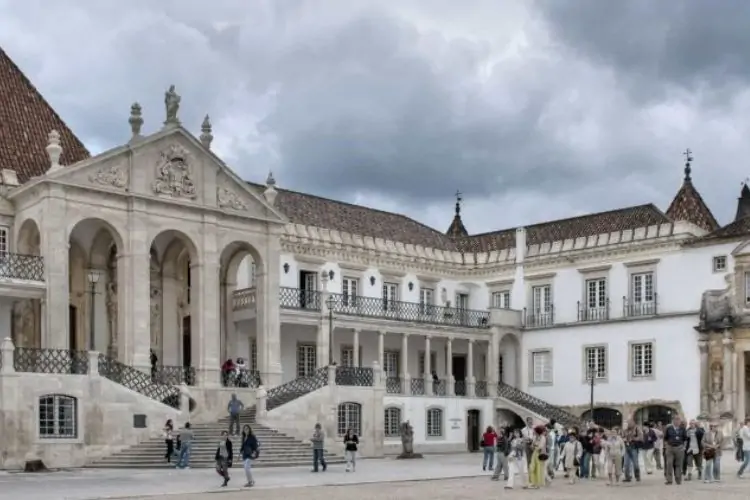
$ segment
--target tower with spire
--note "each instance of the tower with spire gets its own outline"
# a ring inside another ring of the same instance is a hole
[[[452,238],[459,238],[468,236],[468,233],[462,221],[460,211],[461,213],[461,204],[463,200],[461,191],[456,191],[455,215],[446,233],[446,235]]]
[[[695,187],[692,180],[692,164],[694,160],[693,153],[689,148],[683,154],[685,158],[683,183],[666,211],[666,215],[675,222],[682,221],[691,223],[707,232],[711,232],[719,228],[719,224]]]

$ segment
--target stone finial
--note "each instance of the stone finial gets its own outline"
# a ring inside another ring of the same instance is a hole
[[[203,121],[201,126],[201,130],[200,141],[202,145],[209,150],[214,137],[212,134],[212,126],[210,120],[209,115],[206,115]]]
[[[52,130],[48,135],[48,144],[46,148],[50,161],[50,167],[47,172],[52,172],[61,169],[62,167],[59,162],[63,149],[61,145],[61,138],[59,132],[56,130]]]
[[[144,122],[142,115],[142,109],[141,105],[137,101],[131,105],[130,116],[128,121],[131,127],[132,136],[131,141],[141,137],[141,129]]]
[[[171,85],[165,95],[165,99],[166,119],[164,123],[164,127],[175,127],[180,125],[180,122],[178,118],[178,114],[181,98],[175,91],[175,85]]]
[[[278,193],[275,188],[276,182],[271,171],[270,171],[266,181],[266,188],[264,192],[264,197],[269,204],[273,206]]]

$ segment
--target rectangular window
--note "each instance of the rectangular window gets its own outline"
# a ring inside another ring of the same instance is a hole
[[[420,288],[420,314],[430,314],[434,303],[434,290],[429,288]]]
[[[469,295],[464,293],[456,293],[455,298],[455,309],[468,309],[469,303]]]
[[[498,309],[510,309],[510,291],[500,291],[498,292],[493,292],[492,297],[492,307]]]
[[[651,377],[653,374],[653,365],[654,361],[653,356],[653,343],[649,342],[644,343],[637,343],[631,344],[631,357],[632,363],[631,376],[634,378],[642,378]]]
[[[425,355],[424,351],[420,351],[418,355],[418,373],[420,377],[425,373]],[[431,371],[437,370],[437,357],[435,351],[431,351],[430,360],[430,365]]]
[[[353,346],[349,345],[341,346],[341,366],[348,367],[355,367],[354,358],[354,351]],[[358,367],[362,367],[362,345],[359,348]]]
[[[552,304],[551,297],[551,285],[544,285],[542,286],[536,286],[532,288],[532,308],[534,316],[550,312]]]
[[[354,307],[356,304],[356,298],[358,294],[358,280],[354,278],[348,278],[344,277],[342,281],[342,305],[346,307]]]
[[[427,410],[427,437],[442,437],[443,433],[443,413],[442,409],[436,408],[432,408]]]
[[[607,291],[606,282],[606,278],[590,279],[586,281],[586,305],[588,309],[596,309],[606,307]]]
[[[383,355],[383,359],[384,363],[383,370],[387,377],[399,377],[399,367],[400,351],[384,351]]]
[[[727,267],[727,256],[714,256],[713,259],[713,272],[722,272],[726,271]]]
[[[398,284],[392,283],[383,283],[383,311],[395,311],[397,306],[398,296]]]
[[[316,345],[300,344],[298,346],[297,369],[297,376],[303,378],[312,376],[316,370],[317,366],[316,351]]]
[[[592,375],[597,379],[607,379],[607,354],[605,346],[585,347],[585,358],[586,360],[584,377],[589,380]]]
[[[551,384],[553,380],[552,359],[552,351],[537,351],[532,353],[532,373],[533,383],[540,384]]]
[[[654,301],[654,276],[653,272],[644,272],[644,273],[631,274],[631,298],[633,302],[637,304],[644,303],[649,303]]]

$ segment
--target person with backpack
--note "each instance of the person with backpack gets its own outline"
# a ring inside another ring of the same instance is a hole
[[[641,454],[643,461],[645,470],[647,475],[651,475],[653,473],[654,467],[655,445],[657,440],[657,436],[652,422],[646,422],[644,430],[644,439],[640,454]]]
[[[255,484],[252,472],[252,461],[258,458],[260,445],[256,437],[252,431],[250,425],[244,425],[242,432],[242,441],[240,451],[243,461],[243,466],[246,477],[246,482],[245,487],[251,487]]]

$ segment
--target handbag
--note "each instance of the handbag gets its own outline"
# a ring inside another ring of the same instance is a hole
[[[705,448],[703,452],[704,459],[709,460],[713,460],[716,456],[716,450],[712,448]]]
[[[547,453],[540,453],[538,457],[540,461],[544,461],[548,460],[549,457]]]

